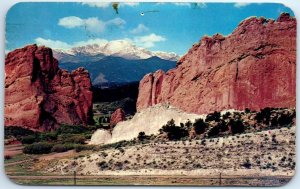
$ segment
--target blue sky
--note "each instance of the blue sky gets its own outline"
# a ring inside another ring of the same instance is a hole
[[[6,50],[11,50],[22,47],[28,44],[36,43],[54,48],[68,49],[77,46],[95,43],[100,43],[115,40],[128,40],[138,46],[157,51],[174,52],[180,55],[185,54],[190,47],[201,39],[205,34],[210,36],[216,33],[220,33],[226,35],[230,34],[243,19],[252,16],[261,16],[276,19],[281,12],[288,12],[292,15],[294,15],[290,9],[281,4],[263,3],[259,4],[233,3],[201,3],[197,4],[183,3],[179,4],[175,3],[124,3],[119,4],[119,15],[114,11],[111,4],[107,3],[19,3],[12,7],[7,14],[6,21]]]

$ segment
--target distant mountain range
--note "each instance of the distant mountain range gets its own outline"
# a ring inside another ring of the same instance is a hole
[[[165,71],[175,67],[176,62],[179,58],[178,54],[156,51],[150,51],[144,48],[138,47],[130,42],[123,40],[117,40],[102,44],[97,44],[75,47],[69,50],[53,50],[54,57],[58,59],[61,68],[69,70],[73,70],[79,67],[84,67],[89,71],[92,82],[94,86],[107,87],[141,80],[145,74],[161,69]]]

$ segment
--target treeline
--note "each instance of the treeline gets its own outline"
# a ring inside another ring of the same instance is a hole
[[[159,130],[161,136],[165,136],[166,139],[171,140],[178,140],[197,139],[219,137],[238,134],[244,133],[255,132],[259,131],[279,128],[284,127],[290,127],[295,124],[296,113],[295,109],[272,108],[267,107],[258,112],[247,109],[242,112],[227,112],[221,115],[221,112],[216,111],[207,115],[205,119],[196,119],[193,123],[189,121],[185,123],[180,123],[180,125],[176,125],[173,119],[169,121]]]
[[[95,86],[94,85],[92,89],[93,93],[93,102],[110,102],[117,101],[122,99],[129,98],[135,101],[135,103],[138,95],[138,92],[139,82],[130,82],[132,83],[127,83],[122,85],[112,86],[111,86],[107,88],[103,88]]]

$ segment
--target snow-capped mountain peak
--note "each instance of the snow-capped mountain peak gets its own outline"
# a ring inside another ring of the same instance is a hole
[[[159,51],[151,51],[147,49],[139,47],[138,47],[131,42],[133,41],[127,40],[113,40],[115,41],[103,42],[99,44],[95,43],[96,44],[90,44],[82,46],[74,47],[68,50],[62,50],[58,49],[54,50],[54,53],[57,59],[62,59],[64,55],[67,56],[74,56],[78,55],[89,56],[94,56],[98,55],[107,56],[112,56],[124,58],[129,60],[142,59],[147,59],[156,56],[162,59],[167,60],[177,61],[180,57],[175,53],[171,53]]]

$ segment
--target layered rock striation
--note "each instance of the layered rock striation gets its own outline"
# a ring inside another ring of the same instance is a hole
[[[39,47],[35,45],[30,45],[23,48],[15,50],[7,54],[5,61],[5,126],[19,126],[33,130],[46,131],[55,129],[61,124],[69,124],[73,125],[78,124],[93,124],[92,111],[92,98],[91,83],[89,74],[84,68],[78,68],[70,73],[58,67],[58,61],[53,57],[51,48]]]
[[[165,73],[159,70],[154,73],[147,74],[140,82],[139,89],[139,94],[137,102],[137,110],[141,110],[159,103],[166,103],[181,109],[187,112],[202,114],[229,109],[243,110],[247,108],[254,110],[258,110],[265,107],[295,107],[296,97],[296,20],[286,13],[282,13],[276,21],[269,19],[252,17],[242,21],[232,34],[226,37],[219,34],[209,37],[205,36],[196,44],[177,62],[176,68],[172,69]]]

